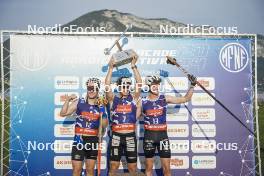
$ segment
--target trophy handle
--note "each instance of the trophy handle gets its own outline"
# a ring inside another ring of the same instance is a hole
[[[119,51],[123,51],[122,50],[122,48],[119,43],[118,43],[121,38],[125,36],[125,34],[128,30],[132,29],[132,24],[128,24],[126,27],[125,32],[124,30],[115,42],[114,42],[110,48],[105,48],[104,53],[106,55],[110,55],[111,51],[114,47],[116,45],[120,45],[118,47]],[[120,49],[121,47],[121,50]]]
[[[120,41],[116,41],[116,46],[118,47],[119,51],[122,51],[122,48],[119,42]]]
[[[128,44],[128,39],[129,38],[125,37],[122,39],[122,43],[121,47],[123,48],[124,45]]]

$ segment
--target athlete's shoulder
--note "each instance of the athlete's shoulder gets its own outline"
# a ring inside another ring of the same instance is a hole
[[[165,106],[167,104],[166,95],[165,94],[161,94],[159,98],[159,100],[164,103],[165,103]]]
[[[128,101],[133,101],[134,99],[134,98],[130,93],[127,98]]]
[[[142,102],[142,104],[146,104],[149,100],[147,96],[142,96],[141,100]]]
[[[119,104],[121,100],[119,96],[118,95],[114,95],[113,100],[111,106],[115,106]]]
[[[160,94],[159,99],[166,99],[166,95],[164,94]]]
[[[116,101],[117,101],[121,98],[117,95],[115,93],[113,96],[113,102]]]
[[[85,99],[84,97],[80,97],[78,101],[79,104],[84,104],[85,102],[86,104]]]

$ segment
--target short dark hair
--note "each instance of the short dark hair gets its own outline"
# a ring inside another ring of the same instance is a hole
[[[118,78],[116,82],[117,85],[121,85],[122,83],[122,79],[125,78],[130,78],[127,76],[122,76]]]

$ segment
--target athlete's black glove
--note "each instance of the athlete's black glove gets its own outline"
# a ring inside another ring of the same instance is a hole
[[[190,81],[192,86],[195,86],[197,81],[197,78],[193,75],[189,74],[187,75],[189,80]]]

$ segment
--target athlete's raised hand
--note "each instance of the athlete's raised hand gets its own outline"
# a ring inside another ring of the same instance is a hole
[[[65,96],[65,100],[71,102],[76,100],[77,98],[78,97],[74,94],[71,94],[70,97],[67,93]]]
[[[138,56],[136,52],[132,52],[134,53],[133,59],[132,57],[131,65],[134,66],[135,66],[136,63],[138,59]]]
[[[72,115],[77,108],[77,102],[78,104],[77,97],[75,94],[71,94],[70,96],[67,94],[65,94],[65,101],[62,107],[60,112],[60,116],[64,117],[67,116]]]
[[[190,81],[192,86],[195,86],[197,83],[197,78],[193,75],[189,74],[187,75],[189,80]]]

